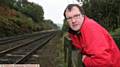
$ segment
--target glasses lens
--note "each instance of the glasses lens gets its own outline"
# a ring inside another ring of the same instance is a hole
[[[80,16],[80,14],[77,14],[72,17],[65,18],[68,20],[66,21],[70,21],[69,22],[73,20],[71,19],[78,19]]]

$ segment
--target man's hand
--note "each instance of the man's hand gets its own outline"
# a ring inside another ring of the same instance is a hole
[[[82,56],[82,60],[83,62],[86,57],[86,55],[84,55]]]

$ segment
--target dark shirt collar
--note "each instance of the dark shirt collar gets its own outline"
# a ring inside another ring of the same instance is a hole
[[[69,28],[68,32],[74,35],[78,35],[81,34],[79,30],[77,31],[75,31],[70,28]]]

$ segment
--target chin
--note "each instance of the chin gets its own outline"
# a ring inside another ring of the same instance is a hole
[[[74,31],[79,31],[81,29],[79,28],[73,28]]]
[[[79,31],[79,29],[72,29],[75,31]]]

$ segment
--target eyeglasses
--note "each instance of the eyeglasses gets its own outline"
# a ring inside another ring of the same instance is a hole
[[[70,21],[71,23],[72,19],[76,19],[80,18],[80,14],[77,14],[72,17],[70,17],[66,18],[69,23]]]

